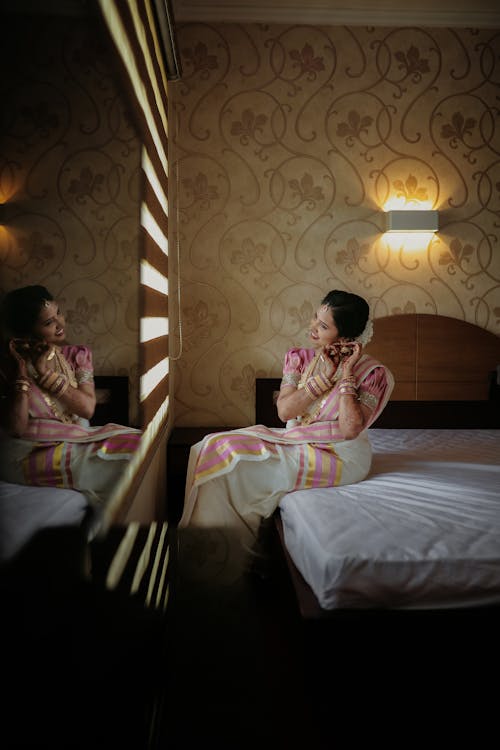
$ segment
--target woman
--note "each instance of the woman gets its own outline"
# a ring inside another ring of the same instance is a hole
[[[111,492],[126,463],[139,445],[141,431],[128,427],[112,424],[101,427],[90,427],[89,420],[93,415],[96,402],[91,351],[85,346],[67,344],[64,317],[57,303],[45,287],[36,285],[24,287],[7,293],[3,301],[2,318],[5,338],[4,353],[0,365],[0,416],[2,432],[2,454],[0,460],[0,480],[19,484],[71,488],[86,494],[97,515]]]
[[[189,578],[206,578],[229,582],[237,579],[246,568],[255,544],[260,522],[272,514],[285,494],[294,490],[352,484],[367,477],[371,463],[371,449],[367,429],[381,413],[395,384],[389,369],[362,352],[371,337],[373,328],[367,302],[356,294],[335,290],[327,294],[314,315],[309,328],[310,348],[293,348],[286,353],[280,392],[277,402],[278,414],[286,424],[286,429],[268,428],[262,425],[209,435],[192,447],[188,467],[184,511],[179,524],[181,560]]]

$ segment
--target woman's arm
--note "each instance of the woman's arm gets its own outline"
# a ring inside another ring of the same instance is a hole
[[[65,407],[66,411],[71,412],[82,418],[91,419],[95,410],[96,401],[95,390],[93,382],[81,382],[74,388],[69,382],[66,376],[54,373],[50,368],[48,364],[51,350],[44,352],[34,363],[38,376],[38,385],[52,396],[56,398]],[[63,357],[62,352],[59,356]]]
[[[340,396],[339,417],[339,427],[346,440],[353,439],[359,435],[368,422],[371,412],[370,408],[359,403],[357,395],[344,394]],[[312,401],[305,389],[297,389],[293,386],[282,386],[277,402],[278,417],[284,422],[294,418],[304,413]]]
[[[93,383],[81,383],[75,389],[71,386],[61,395],[56,398],[66,407],[66,410],[71,412],[82,418],[91,419],[95,410],[96,402],[95,389]]]
[[[27,428],[29,416],[29,395],[30,383],[27,373],[26,361],[17,353],[13,339],[9,343],[9,351],[11,358],[11,364],[8,364],[2,378],[2,402],[0,416],[2,426],[12,437],[21,437]]]
[[[283,380],[276,404],[279,418],[284,422],[295,418],[304,413],[312,398],[302,389],[298,389],[297,386],[301,377],[302,371],[305,366],[302,350],[298,349],[291,349],[286,353],[283,370]]]
[[[311,398],[303,388],[299,389],[292,385],[286,385],[281,387],[277,401],[277,407],[278,415],[282,422],[286,422],[290,419],[293,419],[304,413],[311,402]]]
[[[17,353],[14,339],[9,344],[9,352],[11,356],[12,366],[7,369],[11,374],[3,379],[3,396],[0,411],[0,422],[5,431],[14,437],[22,437],[27,430],[29,419],[29,394],[31,385],[27,370],[26,360]],[[48,365],[48,358],[52,350],[48,349],[36,358],[34,365],[38,375],[38,385],[50,395],[58,399],[63,405],[67,411],[73,413],[82,418],[91,419],[94,413],[96,403],[95,390],[93,382],[80,383],[77,387],[72,387],[65,375],[60,381],[61,375],[51,370]],[[60,386],[58,392],[53,391]]]
[[[339,416],[338,420],[340,430],[346,440],[351,440],[356,438],[362,432],[369,420],[371,410],[366,406],[361,404],[358,397],[357,384],[355,378],[352,374],[352,368],[360,358],[362,353],[362,347],[359,343],[355,343],[352,348],[352,354],[343,361],[342,372],[342,377],[339,383],[340,396],[339,397]]]
[[[362,432],[369,420],[371,412],[370,408],[364,405],[360,404],[357,395],[352,395],[344,394],[340,396],[339,416],[338,420],[340,430],[347,441],[355,438]]]
[[[352,379],[353,387],[340,388],[341,392],[339,399],[339,416],[338,421],[340,430],[346,440],[354,439],[358,436],[369,422],[371,411],[370,407],[360,403],[355,382],[352,375],[352,369],[361,356],[363,347],[357,343],[352,345],[352,354],[343,361],[342,380],[347,382]],[[334,385],[332,380],[339,363],[338,350],[333,347],[331,351],[323,350],[321,360],[323,364],[321,371],[319,382],[313,385],[313,390],[307,387],[299,389],[292,385],[282,386],[277,402],[277,408],[280,419],[285,422],[305,413],[312,400],[318,396],[318,389],[328,390]]]
[[[360,358],[362,353],[362,346],[357,342],[353,348],[353,354],[344,361],[342,379],[339,384],[340,395],[339,418],[339,426],[342,433],[347,440],[356,438],[371,421],[373,413],[381,393],[385,390],[386,380],[382,370],[378,369],[371,374],[364,382],[363,386],[364,394],[359,398],[359,386],[352,374],[352,368]]]

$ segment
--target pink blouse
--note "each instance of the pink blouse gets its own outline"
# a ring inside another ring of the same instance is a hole
[[[74,371],[76,379],[78,384],[83,383],[93,382],[93,367],[92,352],[88,347],[81,345],[66,345],[61,348],[61,352]]]

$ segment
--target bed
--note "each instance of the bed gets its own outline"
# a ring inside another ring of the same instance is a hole
[[[30,487],[0,481],[0,563],[4,563],[15,558],[40,530],[63,527],[79,528],[85,536],[90,537],[97,531],[85,495],[75,490],[56,488]],[[97,425],[113,422],[120,424],[128,424],[129,393],[127,376],[95,376],[96,408],[90,424]]]
[[[346,610],[447,610],[500,605],[500,389],[498,382],[500,339],[480,327],[451,318],[432,315],[403,315],[375,320],[375,336],[367,351],[390,367],[397,381],[391,400],[370,431],[374,454],[371,472],[365,481],[346,487],[293,492],[283,497],[275,518],[284,558],[303,618],[324,618]],[[282,427],[274,405],[280,378],[263,378],[256,381],[256,422]]]
[[[83,494],[74,490],[54,488],[29,487],[0,481],[0,564],[13,559],[40,530],[54,527],[71,526],[79,527],[83,524],[87,511],[87,501]]]

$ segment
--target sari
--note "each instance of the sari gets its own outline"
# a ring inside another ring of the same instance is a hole
[[[188,465],[183,513],[179,523],[180,539],[186,529],[184,548],[186,568],[190,577],[217,579],[221,581],[236,580],[248,565],[256,548],[258,532],[261,521],[271,516],[284,495],[295,490],[338,486],[362,481],[370,471],[372,452],[367,430],[384,409],[394,386],[394,380],[389,370],[364,353],[352,369],[358,385],[360,402],[370,406],[370,417],[362,433],[354,439],[346,440],[341,433],[338,420],[340,403],[339,383],[342,378],[342,366],[338,368],[332,388],[310,404],[305,414],[288,422],[286,428],[271,428],[261,425],[210,434],[191,448]],[[313,349],[293,349],[286,353],[281,386],[292,385],[300,388],[317,368],[319,354]]]
[[[58,399],[37,385],[36,373],[32,365],[28,363],[28,378],[30,382],[29,399],[29,421],[24,433],[19,439],[2,432],[1,439],[0,479],[7,482],[33,486],[75,489],[83,493],[94,510],[101,510],[112,491],[123,469],[139,446],[141,430],[111,423],[103,426],[90,426],[88,421],[68,412]],[[68,377],[71,385],[76,388],[80,383],[93,383],[93,368],[91,351],[87,347],[66,345],[55,349],[56,362],[55,369]],[[0,370],[1,396],[9,399],[8,377]]]

